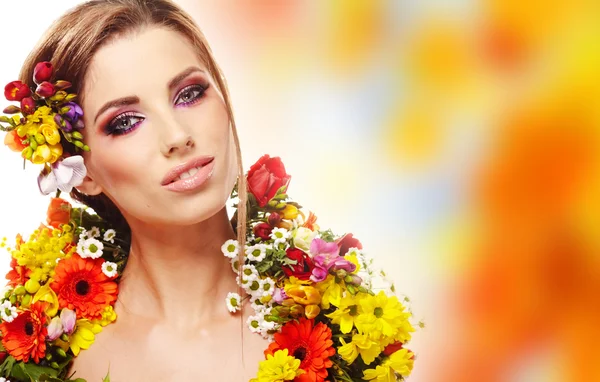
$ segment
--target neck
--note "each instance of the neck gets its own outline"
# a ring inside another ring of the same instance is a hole
[[[201,323],[227,311],[224,303],[227,292],[236,291],[235,275],[232,270],[228,259],[223,256],[220,248],[226,240],[236,237],[228,219],[225,207],[211,218],[194,226],[160,227],[140,223],[132,225],[132,243],[128,261],[120,284],[119,301],[123,310],[137,316],[143,316],[159,320],[166,320],[173,325],[189,326],[193,322]]]

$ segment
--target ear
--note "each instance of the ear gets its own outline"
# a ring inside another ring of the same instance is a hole
[[[99,195],[102,191],[102,187],[90,177],[86,175],[81,185],[77,186],[76,189],[82,193],[86,195],[93,196]]]

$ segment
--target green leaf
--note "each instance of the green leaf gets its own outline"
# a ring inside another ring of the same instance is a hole
[[[58,377],[58,371],[50,367],[37,365],[33,363],[21,363],[23,367],[26,374],[35,381],[38,381],[43,374],[47,377]]]
[[[103,380],[102,382],[110,382],[110,378],[109,373],[108,371],[107,374]]]

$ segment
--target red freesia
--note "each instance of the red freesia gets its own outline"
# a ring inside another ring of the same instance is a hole
[[[258,224],[253,228],[253,229],[255,236],[259,237],[264,240],[268,240],[273,229],[274,228],[267,223],[263,222]]]
[[[31,357],[37,364],[44,357],[46,349],[46,344],[45,340],[47,333],[47,329],[45,325],[47,322],[47,317],[45,311],[45,303],[38,302],[31,305],[29,309],[20,313],[12,322],[3,322],[0,326],[0,330],[2,333],[2,344],[8,353],[18,361],[28,362]]]
[[[4,140],[4,144],[11,150],[17,152],[22,152],[23,149],[29,145],[27,144],[22,144],[23,138],[19,137],[15,129],[6,134]]]
[[[44,61],[45,62],[40,62],[36,64],[33,75],[33,79],[36,84],[40,84],[45,81],[49,81],[52,75],[53,68],[50,62]]]
[[[327,369],[333,366],[333,362],[329,359],[336,353],[331,339],[332,335],[331,329],[327,325],[320,323],[314,325],[314,321],[302,317],[299,322],[291,321],[283,326],[280,333],[274,334],[274,340],[265,351],[265,356],[274,354],[277,350],[288,349],[288,354],[301,361],[300,368],[305,372],[293,380],[297,382],[323,382],[327,377],[328,373]]]
[[[7,100],[12,101],[18,101],[20,102],[23,98],[31,96],[31,91],[27,85],[20,81],[12,81],[5,86],[4,94]]]
[[[286,172],[284,165],[279,157],[271,157],[266,154],[261,157],[249,170],[247,177],[249,191],[253,194],[258,202],[259,206],[264,207],[275,195],[278,189],[282,187],[287,187],[291,178]]]
[[[339,256],[343,256],[347,253],[350,248],[354,248],[363,249],[363,247],[361,243],[358,239],[354,238],[352,233],[350,233],[345,235],[336,241],[337,244],[340,249]]]
[[[53,85],[49,82],[45,81],[38,85],[36,92],[40,97],[42,97],[46,98],[51,96],[55,93],[55,89]]]
[[[20,109],[21,107],[21,112],[25,115],[32,114],[35,110],[35,102],[33,98],[31,97],[26,97],[21,100]]]
[[[288,277],[293,276],[299,279],[304,280],[308,280],[310,277],[315,266],[310,256],[301,250],[297,248],[289,248],[285,251],[288,258],[297,262],[295,265],[289,265],[283,266],[283,271]]]

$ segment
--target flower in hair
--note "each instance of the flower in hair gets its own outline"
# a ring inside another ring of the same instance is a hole
[[[40,62],[34,67],[33,80],[36,85],[35,89],[20,81],[12,81],[5,86],[4,94],[7,100],[19,102],[19,106],[13,105],[7,107],[2,111],[8,115],[0,116],[0,130],[7,132],[3,143],[12,150],[20,153],[24,159],[36,164],[43,164],[44,168],[37,180],[41,191],[44,195],[58,190],[67,192],[81,183],[86,172],[82,157],[74,156],[64,159],[65,148],[70,153],[77,153],[81,151],[89,151],[89,147],[83,143],[83,136],[80,130],[84,129],[82,108],[74,101],[78,95],[65,91],[72,86],[70,82],[62,80],[52,80],[53,68],[51,62]]]

